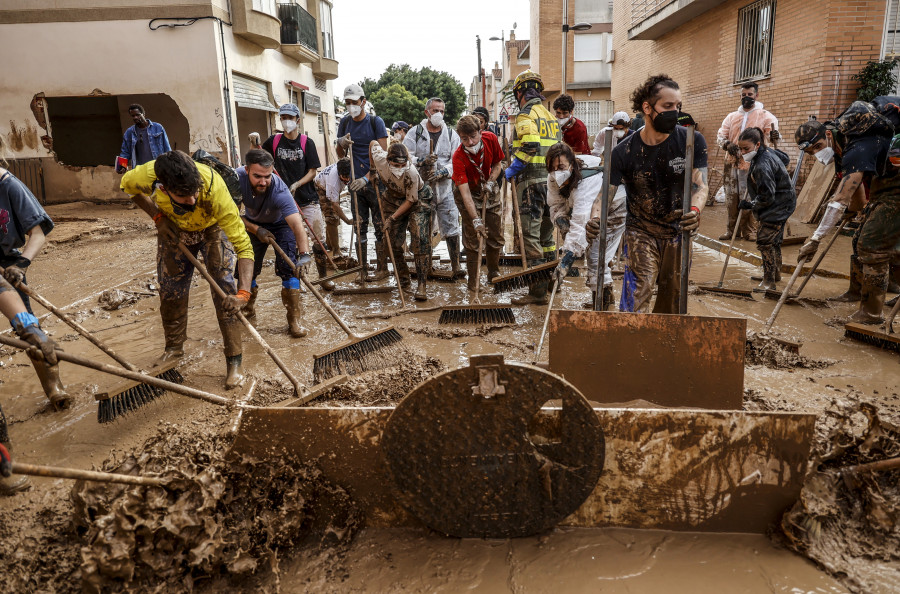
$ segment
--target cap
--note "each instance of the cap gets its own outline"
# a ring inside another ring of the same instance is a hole
[[[391,130],[394,131],[399,130],[397,129],[409,130],[410,126],[404,121],[396,121],[392,126]]]
[[[801,150],[804,150],[811,145],[815,143],[824,136],[826,129],[825,123],[815,120],[810,120],[801,124],[795,132],[795,140]]]
[[[486,120],[490,120],[490,116],[488,110],[483,106],[478,106],[473,110],[473,114],[475,114],[483,116]]]
[[[299,108],[296,104],[290,103],[286,103],[281,106],[279,110],[279,116],[284,115],[290,115],[299,118],[301,114]]]
[[[344,90],[343,96],[345,100],[348,99],[355,101],[358,100],[365,95],[365,93],[361,86],[357,84],[349,84]]]
[[[617,111],[613,116],[610,121],[610,125],[626,125],[631,122],[631,118],[626,112],[622,111]]]

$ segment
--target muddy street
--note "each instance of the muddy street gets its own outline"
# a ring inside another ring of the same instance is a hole
[[[91,505],[113,525],[118,512],[106,490],[93,491],[61,479],[33,478],[31,491],[0,500],[0,561],[18,568],[0,578],[3,591],[78,591],[83,587],[113,590],[109,576],[133,576],[134,591],[212,589],[327,592],[451,592],[468,589],[492,592],[598,591],[742,592],[891,592],[900,586],[897,550],[865,551],[880,559],[861,564],[848,557],[829,565],[833,548],[809,554],[818,564],[792,551],[779,536],[683,533],[612,528],[557,528],[539,537],[505,541],[454,539],[419,530],[362,528],[347,514],[327,527],[315,519],[315,492],[304,493],[311,503],[297,512],[310,515],[282,541],[251,547],[238,539],[227,545],[248,552],[246,559],[230,550],[206,564],[185,562],[192,580],[177,572],[163,576],[148,569],[179,557],[169,541],[159,544],[162,556],[138,570],[100,568],[103,556],[85,542],[98,542],[98,527],[77,524]],[[120,379],[62,362],[60,375],[76,402],[65,412],[52,412],[24,354],[0,348],[0,389],[18,461],[86,469],[134,468],[142,450],[154,455],[137,467],[185,473],[186,441],[213,458],[226,447],[237,412],[171,393],[106,425],[97,424],[95,394],[119,385]],[[144,212],[119,206],[78,203],[47,209],[59,222],[43,257],[28,270],[31,287],[139,366],[148,365],[163,349],[155,273],[156,234]],[[392,325],[400,332],[409,354],[388,367],[359,375],[310,406],[382,406],[394,404],[419,383],[440,372],[466,365],[473,354],[502,353],[508,361],[532,362],[545,307],[516,307],[516,325],[439,326],[437,304],[465,302],[465,284],[430,282],[430,301],[411,305],[432,310],[391,316],[401,305],[397,293],[357,296],[325,296],[341,317],[360,335]],[[759,356],[744,368],[744,409],[749,410],[823,413],[841,403],[874,404],[885,423],[897,426],[900,415],[900,370],[897,355],[843,338],[843,326],[827,322],[853,312],[853,303],[821,306],[786,305],[775,325],[776,335],[802,342],[801,358],[772,360]],[[270,406],[291,398],[291,386],[259,345],[244,333],[245,386],[229,392],[224,389],[225,360],[208,285],[195,273],[192,287],[185,355],[178,367],[187,385],[235,399],[242,399],[252,380],[258,382],[252,404]],[[313,356],[346,342],[346,337],[309,292],[301,297],[306,338],[290,338],[271,253],[260,276],[256,328],[303,383],[311,386]],[[700,285],[717,283],[724,254],[699,244],[695,244],[689,312],[697,316],[746,317],[748,332],[760,332],[775,303],[758,295],[750,301],[695,290]],[[43,326],[65,351],[107,363],[107,357],[63,323],[34,306]],[[553,307],[576,310],[591,297],[582,278],[568,278]],[[816,277],[803,295],[821,299],[844,291],[846,279]],[[726,282],[750,287],[757,267],[732,257]],[[257,543],[265,539],[236,519],[222,515],[211,540],[232,529]],[[229,500],[212,483],[204,496],[225,510]],[[882,545],[898,542],[897,525],[884,520]],[[219,473],[234,472],[223,460],[210,465]],[[884,505],[886,517],[897,514],[896,501]],[[303,473],[315,473],[308,461],[296,461]],[[110,552],[123,545],[107,533]],[[148,503],[135,495],[133,510]],[[193,460],[192,472],[200,472],[203,461]],[[337,282],[352,288],[351,276]],[[558,347],[550,342],[540,357]],[[829,438],[820,430],[820,445]]]

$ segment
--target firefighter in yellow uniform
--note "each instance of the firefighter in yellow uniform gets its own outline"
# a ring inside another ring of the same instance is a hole
[[[544,87],[539,74],[526,70],[515,78],[513,90],[520,109],[516,117],[512,161],[505,173],[507,180],[514,179],[520,208],[520,219],[526,254],[530,267],[539,264],[544,260],[553,261],[556,256],[556,247],[554,239],[554,228],[547,203],[547,172],[544,159],[550,147],[562,141],[558,122],[542,104]],[[518,305],[547,303],[548,280],[531,286],[527,295],[513,299],[513,303]]]

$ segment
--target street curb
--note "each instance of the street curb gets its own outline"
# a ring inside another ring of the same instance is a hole
[[[729,245],[720,241],[701,234],[699,234],[694,237],[693,241],[708,248],[724,254],[727,253]],[[738,247],[734,247],[731,253],[731,257],[756,266],[762,266],[762,259],[758,254],[744,250]],[[816,276],[841,279],[849,279],[849,275],[847,274],[819,268],[816,272]],[[795,267],[793,264],[783,264],[781,270],[782,273],[793,274]],[[805,269],[808,270],[802,274],[808,274],[809,266]]]

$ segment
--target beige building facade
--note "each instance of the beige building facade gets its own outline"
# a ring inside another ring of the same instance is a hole
[[[301,128],[315,142],[323,165],[334,158],[323,132],[334,124],[332,81],[337,77],[329,0],[301,0],[279,3],[269,0],[212,0],[205,2],[160,0],[150,7],[136,0],[83,1],[73,0],[6,0],[0,9],[0,47],[6,57],[4,91],[0,96],[0,129],[10,150],[11,169],[46,203],[80,200],[100,201],[122,197],[114,167],[125,130],[132,125],[126,109],[131,103],[143,104],[148,118],[165,126],[172,148],[192,152],[201,148],[237,166],[248,148],[247,135],[254,130],[264,137],[276,129],[278,105],[291,101],[297,103],[304,115]]]

